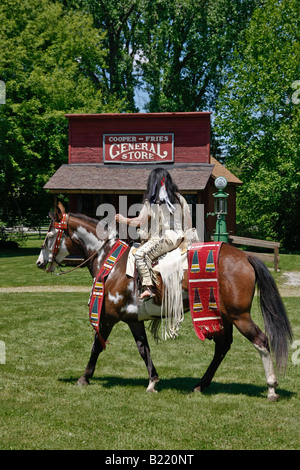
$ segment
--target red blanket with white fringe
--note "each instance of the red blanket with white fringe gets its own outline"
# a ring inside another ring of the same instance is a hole
[[[212,338],[215,334],[219,334],[223,332],[223,327],[219,304],[218,258],[222,242],[210,242],[204,243],[198,242],[191,245],[188,254],[188,281],[189,303],[195,331],[199,339],[203,341],[207,338]]]

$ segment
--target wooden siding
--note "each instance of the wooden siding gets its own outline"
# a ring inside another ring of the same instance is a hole
[[[202,113],[168,113],[112,114],[86,115],[69,115],[65,116],[69,119],[69,163],[103,163],[103,134],[138,133],[174,133],[174,163],[210,163],[210,113]]]

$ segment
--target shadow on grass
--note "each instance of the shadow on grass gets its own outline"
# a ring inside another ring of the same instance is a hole
[[[224,383],[212,382],[209,388],[206,389],[201,393],[206,396],[211,396],[220,394],[235,395],[243,395],[251,397],[257,397],[266,398],[267,394],[267,386],[262,386],[244,383]],[[148,384],[148,379],[139,378],[110,376],[97,377],[97,376],[90,379],[90,384],[92,385],[98,382],[106,389],[111,389],[115,387],[142,387],[146,388]],[[161,379],[157,384],[155,389],[159,392],[165,390],[174,390],[183,393],[192,393],[197,383],[197,379],[189,377],[177,377],[179,378]],[[290,399],[296,394],[284,389],[277,388],[276,391],[279,394],[280,398]],[[71,377],[58,379],[60,381],[66,383],[76,384],[78,378]]]
[[[34,256],[38,256],[40,252],[41,249],[39,248],[27,247],[29,248],[23,247],[21,247],[17,249],[0,249],[0,258],[11,258],[15,257]],[[41,246],[42,244],[42,239],[41,241]]]

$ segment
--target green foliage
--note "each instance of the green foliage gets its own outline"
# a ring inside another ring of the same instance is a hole
[[[95,28],[106,33],[104,44],[109,52],[105,61],[105,67],[102,71],[107,90],[114,93],[121,99],[125,100],[130,111],[136,111],[134,100],[134,92],[137,87],[147,91],[149,100],[146,106],[147,110],[155,112],[166,111],[195,111],[214,107],[216,97],[224,80],[223,75],[234,45],[241,35],[250,18],[255,6],[259,4],[259,0],[238,1],[234,0],[132,0],[128,1],[100,0],[66,0],[67,8],[88,11],[93,16]]]
[[[150,0],[120,0],[117,2],[114,0],[67,0],[62,2],[67,5],[68,9],[80,12],[88,12],[93,18],[93,25],[100,32],[104,33],[103,44],[108,53],[105,58],[102,64],[98,64],[98,69],[101,74],[106,92],[114,95],[126,105],[123,110],[130,112],[137,112],[138,110],[134,101],[135,88],[138,84],[138,57],[142,41],[142,29],[145,19],[143,14],[146,5],[151,4]]]
[[[7,231],[6,226],[0,222],[0,258],[1,256],[1,250],[4,249],[18,249],[20,244],[25,242],[25,237],[23,237],[21,231],[17,229],[13,231]]]
[[[42,188],[45,183],[60,165],[66,162],[68,138],[68,120],[63,116],[67,113],[120,111],[121,103],[112,95],[107,96],[103,93],[101,81],[98,75],[98,67],[104,64],[105,50],[103,46],[104,34],[95,29],[91,15],[65,10],[60,4],[44,0],[5,0],[0,7],[0,20],[3,27],[1,33],[0,77],[6,83],[6,104],[0,106],[0,157],[1,161],[0,178],[1,217],[6,220],[24,220],[29,223],[36,223],[39,217],[45,218],[45,209],[51,200]]]
[[[143,39],[144,60],[141,65],[143,79],[146,83],[146,88],[151,96],[146,108],[150,111],[194,111],[214,108],[216,99],[224,80],[223,76],[234,45],[242,33],[257,2],[255,1],[239,2],[228,0],[211,1],[195,0],[157,0],[149,2],[146,6]]]
[[[299,104],[295,103],[292,85],[299,76],[299,67],[300,51],[298,35],[299,29],[299,18],[298,3],[293,0],[283,1],[269,0],[264,6],[257,8],[246,31],[244,38],[235,50],[228,81],[223,87],[217,108],[216,131],[222,144],[224,145],[227,165],[244,183],[238,194],[238,211],[237,218],[240,234],[268,238],[282,242],[287,249],[298,249],[300,240],[300,208],[299,203],[300,185],[299,130],[300,125]]]

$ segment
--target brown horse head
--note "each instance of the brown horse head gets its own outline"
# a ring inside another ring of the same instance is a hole
[[[50,212],[49,215],[51,222],[43,244],[36,264],[40,269],[44,269],[48,272],[54,272],[55,270],[69,254],[79,254],[85,259],[100,251],[105,242],[110,238],[116,238],[116,232],[97,220],[93,219],[81,214],[66,214],[64,206],[59,202],[54,212]]]

